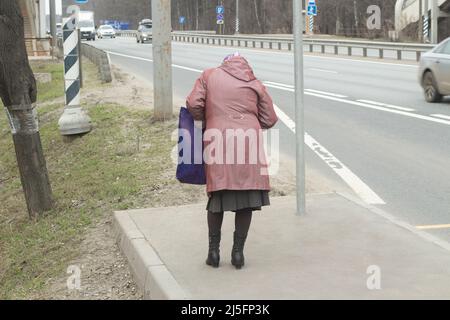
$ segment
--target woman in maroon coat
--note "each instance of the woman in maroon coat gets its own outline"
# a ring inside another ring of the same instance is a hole
[[[246,60],[238,54],[234,54],[227,57],[220,67],[206,70],[196,82],[193,90],[187,99],[187,106],[196,121],[204,121],[206,128],[204,139],[208,200],[209,251],[206,263],[215,268],[219,267],[221,230],[225,210],[236,213],[235,223],[234,242],[232,253],[232,264],[238,269],[245,265],[243,251],[251,221],[253,211],[259,211],[264,206],[270,205],[269,196],[270,187],[267,166],[262,140],[262,130],[272,128],[276,123],[278,119],[275,113],[273,103],[263,84],[255,77],[252,69]]]

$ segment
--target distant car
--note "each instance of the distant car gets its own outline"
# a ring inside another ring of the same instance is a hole
[[[116,37],[116,33],[113,27],[109,25],[102,25],[98,28],[97,32],[97,36],[99,39],[108,38],[114,38]]]
[[[424,90],[426,101],[431,102],[437,102],[441,101],[443,96],[450,95],[450,38],[448,38],[431,51],[423,54],[420,61],[419,76],[419,81]]]
[[[151,42],[152,40],[152,20],[148,19],[143,19],[139,24],[138,31],[137,29],[136,37],[137,43],[144,43],[148,41]]]

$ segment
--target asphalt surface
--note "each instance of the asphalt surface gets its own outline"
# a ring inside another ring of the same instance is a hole
[[[338,191],[353,192],[367,202],[377,205],[399,218],[415,226],[425,226],[429,232],[450,241],[450,98],[439,104],[429,104],[425,102],[417,78],[417,65],[383,61],[364,60],[318,55],[305,55],[305,124],[309,139],[306,157],[308,166],[322,173]],[[295,109],[293,88],[294,80],[294,61],[292,53],[263,50],[241,49],[241,53],[249,60],[258,78],[265,82],[281,114],[280,121],[281,152],[290,159],[295,159],[295,136],[289,127],[294,117]],[[187,97],[200,70],[220,65],[223,57],[237,49],[174,42],[173,47],[173,64],[174,94],[179,97]],[[138,44],[131,38],[97,40],[94,45],[109,52],[112,63],[150,83],[152,79],[152,48],[150,44]]]

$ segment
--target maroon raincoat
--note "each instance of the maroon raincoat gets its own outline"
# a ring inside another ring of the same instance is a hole
[[[255,77],[253,71],[246,60],[239,56],[226,61],[218,68],[206,70],[196,82],[193,90],[187,99],[187,106],[195,120],[202,120],[206,122],[206,133],[204,137],[205,154],[210,153],[217,161],[212,162],[207,160],[206,170],[207,184],[207,193],[224,190],[270,190],[269,177],[265,172],[267,168],[261,136],[262,130],[272,128],[278,120],[272,100],[263,84]],[[238,150],[238,138],[234,139],[234,146],[226,135],[234,131],[240,136],[255,137],[251,132],[255,132],[258,140],[245,138],[245,151]],[[241,159],[245,153],[245,163],[237,161],[239,152],[241,152]],[[217,141],[219,132],[223,136],[222,144]],[[253,161],[257,156],[257,162]]]

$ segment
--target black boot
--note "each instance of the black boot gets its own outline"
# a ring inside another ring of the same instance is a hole
[[[221,234],[219,233],[217,234],[210,234],[209,237],[209,248],[208,257],[206,261],[206,264],[215,268],[219,268],[220,258],[220,248]]]
[[[240,269],[245,265],[244,248],[245,243],[247,236],[241,236],[234,232],[234,242],[232,252],[232,259],[231,261],[232,265],[236,267],[236,269]]]

